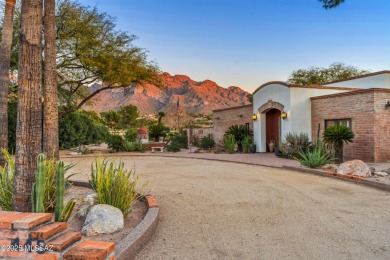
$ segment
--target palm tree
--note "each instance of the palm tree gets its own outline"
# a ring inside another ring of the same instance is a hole
[[[164,112],[158,112],[157,117],[158,115],[158,125],[161,125],[162,118],[166,116]]]
[[[242,152],[242,142],[245,136],[249,135],[249,133],[247,127],[244,125],[231,125],[225,133],[225,137],[227,135],[233,135],[237,143],[237,150],[238,152]]]
[[[16,0],[6,0],[2,33],[2,40],[0,48],[0,148],[8,149],[8,92],[9,78],[10,60],[12,40],[14,12]],[[0,154],[0,165],[4,165],[4,159],[2,154]]]
[[[42,148],[42,95],[41,91],[42,79],[42,16],[43,0],[22,0],[21,19],[21,32],[19,46],[18,85],[17,123],[16,134],[15,174],[14,183],[13,210],[22,212],[31,211],[31,192],[32,186],[35,181],[36,164],[36,159]]]
[[[45,0],[44,5],[44,38],[45,42],[44,51],[45,63],[44,84],[45,82],[44,91],[44,118],[43,141],[43,149],[49,158],[52,157],[59,159],[59,148],[58,125],[58,95],[57,82],[56,59],[56,50],[55,11],[55,0]]]
[[[336,163],[342,163],[343,161],[343,145],[344,143],[353,142],[354,134],[350,128],[346,126],[342,125],[335,125],[329,127],[324,130],[323,135],[323,141],[328,144],[332,145],[332,146],[335,150],[336,159]]]

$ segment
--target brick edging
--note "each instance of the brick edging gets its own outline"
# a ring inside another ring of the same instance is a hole
[[[379,183],[368,180],[362,177],[345,175],[341,174],[337,174],[333,172],[326,171],[317,169],[312,169],[300,167],[289,166],[283,165],[282,168],[307,173],[315,174],[319,176],[326,177],[334,178],[340,180],[346,181],[367,186],[386,191],[390,192],[390,185],[385,184],[383,183]]]
[[[160,212],[158,200],[152,195],[147,195],[143,198],[148,207],[148,211],[143,219],[131,232],[118,243],[116,243],[115,252],[115,259],[123,260],[132,259],[138,254],[141,250],[151,239],[157,227],[159,218],[159,212]],[[88,182],[82,181],[72,181],[73,185],[83,187],[90,187]]]

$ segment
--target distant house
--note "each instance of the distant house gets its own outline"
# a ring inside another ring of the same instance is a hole
[[[256,119],[253,123],[253,132],[257,147],[257,152],[267,152],[267,143],[273,140],[277,142],[281,140],[287,132],[306,133],[315,140],[319,125],[321,132],[328,126],[336,124],[342,124],[352,128],[355,135],[354,142],[345,146],[344,155],[345,159],[360,159],[368,161],[390,161],[390,71],[381,71],[344,80],[336,81],[321,85],[309,86],[291,84],[277,81],[261,85],[253,94],[253,103],[252,112],[256,115]]]

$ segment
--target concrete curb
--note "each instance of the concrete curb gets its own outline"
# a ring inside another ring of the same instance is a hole
[[[338,174],[331,172],[322,170],[305,168],[301,167],[287,166],[282,166],[282,169],[283,168],[300,172],[315,174],[319,176],[333,178],[345,181],[363,185],[390,192],[390,185],[389,185],[382,183],[375,182],[361,177]]]
[[[160,210],[158,201],[153,195],[147,195],[143,198],[148,206],[148,210],[145,216],[141,222],[124,238],[120,242],[116,244],[115,249],[115,259],[122,260],[134,259],[135,257],[141,250],[151,239],[157,227],[158,222],[159,218],[159,212]],[[88,182],[80,181],[70,181],[73,185],[82,187],[86,187],[90,188],[90,184]]]

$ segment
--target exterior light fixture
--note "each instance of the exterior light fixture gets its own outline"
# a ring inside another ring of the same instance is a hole
[[[390,106],[390,101],[387,101],[387,103],[385,103],[385,109],[388,109]]]
[[[243,117],[243,114],[241,114],[237,115],[241,118]]]
[[[286,119],[287,117],[287,113],[284,111],[281,112],[281,117],[282,119]]]
[[[257,120],[257,116],[258,115],[254,114],[252,116],[253,121],[256,121]]]

